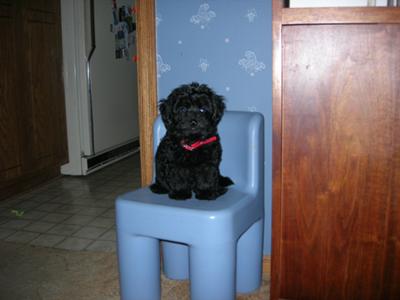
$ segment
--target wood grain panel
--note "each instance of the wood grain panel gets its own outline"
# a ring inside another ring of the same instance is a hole
[[[5,18],[14,18],[15,20],[15,5],[13,5],[10,3],[4,2],[6,3],[0,2],[0,17],[4,19]]]
[[[31,12],[34,11],[39,11],[51,13],[58,14],[59,5],[59,1],[49,0],[24,0],[26,8],[30,10]]]
[[[282,10],[282,25],[289,25],[312,24],[355,24],[360,23],[364,24],[371,23],[369,24],[384,23],[400,23],[400,8],[376,7],[341,7],[339,8],[287,8]]]
[[[150,184],[152,180],[153,152],[153,124],[158,112],[157,107],[156,50],[156,44],[155,40],[156,36],[155,25],[155,0],[137,1],[138,14],[137,15],[137,42],[138,64],[137,68],[138,88],[138,101],[139,115],[140,137],[141,176],[141,182],[142,186],[146,186]]]
[[[394,253],[398,253],[398,237],[395,232],[388,236],[388,225],[398,211],[397,203],[400,196],[395,180],[400,168],[398,142],[400,91],[398,81],[400,77],[400,27],[396,25],[350,25],[344,26],[318,25],[314,26],[289,26],[283,28],[282,163],[282,178],[273,178],[281,181],[281,231],[279,268],[281,272],[279,297],[294,299],[396,299],[400,297],[394,284],[400,282],[399,273],[393,272],[388,276],[389,283],[384,282],[385,266],[390,259],[398,264]],[[388,297],[383,298],[386,283],[394,290]],[[396,248],[387,256],[386,247]]]
[[[390,201],[389,216],[386,251],[385,272],[383,275],[383,284],[384,288],[383,290],[382,299],[396,299],[400,298],[400,168],[398,167],[392,170],[391,179],[391,188],[392,188],[389,200]],[[393,156],[393,165],[400,166],[400,107],[399,103],[396,107],[395,116],[396,116],[394,130],[395,134],[393,138],[394,151]],[[397,95],[399,95],[400,83],[398,83],[400,74],[399,68],[396,75],[397,77]]]
[[[0,0],[0,5],[4,7],[5,6],[12,6],[12,2],[14,1],[10,0]]]
[[[58,175],[60,166],[67,158],[65,107],[62,72],[60,5],[59,0],[42,0],[6,1],[2,0],[0,4],[0,57],[1,61],[0,76],[1,81],[0,90],[1,99],[0,114],[0,199],[21,192]]]
[[[48,164],[52,158],[54,141],[54,131],[52,127],[55,123],[54,118],[54,98],[52,86],[53,77],[52,66],[53,63],[51,39],[54,38],[54,30],[53,26],[46,23],[34,22],[29,22],[27,25],[28,32],[26,37],[28,42],[27,55],[27,62],[29,70],[29,81],[30,91],[29,96],[32,113],[32,139],[33,137],[32,152],[35,161],[46,160]]]
[[[15,7],[8,5],[0,4],[0,35],[5,42],[0,43],[0,64],[1,68],[0,77],[0,156],[0,186],[5,185],[7,181],[19,176],[21,161],[19,143],[19,130],[17,114],[19,103],[15,86],[17,81],[17,61],[15,56],[16,50],[16,39],[15,34],[16,30]]]
[[[29,159],[33,165],[42,168],[50,164],[60,164],[65,161],[66,151],[66,142],[65,109],[61,69],[62,58],[61,51],[59,14],[55,9],[57,1],[50,1],[52,5],[45,1],[35,3],[35,10],[29,6],[24,12],[24,33],[25,49],[26,79],[28,83],[29,89],[26,93],[26,98],[29,104],[29,108],[27,112],[31,126],[30,130],[31,134],[27,138],[27,144],[32,150]]]
[[[272,71],[273,87],[272,91],[273,103],[272,107],[273,117],[273,152],[272,167],[273,171],[272,194],[273,197],[272,210],[273,221],[280,220],[281,212],[281,203],[280,199],[281,193],[281,172],[282,168],[281,164],[282,142],[281,134],[282,114],[281,108],[282,88],[282,50],[281,36],[282,28],[282,15],[283,1],[273,1],[272,3],[273,15],[273,24],[272,28],[273,44]],[[279,299],[279,287],[281,280],[281,276],[279,259],[281,256],[281,242],[275,242],[275,238],[278,241],[281,234],[281,226],[272,226],[272,237],[273,241],[272,246],[272,257],[274,258],[271,262],[271,284],[270,299]]]

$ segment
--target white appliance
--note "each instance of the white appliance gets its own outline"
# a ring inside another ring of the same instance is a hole
[[[112,0],[61,0],[62,33],[65,93],[69,155],[69,162],[61,167],[61,173],[68,175],[85,175],[90,173],[130,155],[139,150],[139,138],[137,98],[137,83],[135,62],[130,59],[122,58],[117,59],[115,54],[116,42],[111,26],[113,19]],[[131,8],[133,1],[115,1],[119,7],[123,5]],[[131,47],[130,55],[134,55],[135,49]]]

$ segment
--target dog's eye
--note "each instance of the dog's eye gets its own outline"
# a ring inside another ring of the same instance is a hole
[[[208,109],[204,107],[202,107],[198,110],[202,113],[208,112]]]

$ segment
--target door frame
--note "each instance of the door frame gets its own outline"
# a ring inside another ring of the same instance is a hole
[[[141,185],[146,186],[150,184],[152,180],[153,150],[153,124],[158,112],[157,105],[157,75],[156,52],[156,33],[155,18],[156,14],[155,7],[155,0],[136,0],[137,16],[137,57],[138,103],[139,133],[140,143],[141,175]]]

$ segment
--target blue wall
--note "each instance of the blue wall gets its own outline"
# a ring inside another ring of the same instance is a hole
[[[211,0],[205,1],[157,0],[157,57],[158,79],[158,94],[160,99],[165,97],[178,85],[195,81],[208,84],[218,93],[225,96],[228,110],[244,110],[261,112],[265,118],[266,163],[265,174],[265,212],[266,216],[264,250],[264,254],[270,254],[271,248],[271,181],[272,107],[272,32],[271,0]]]

